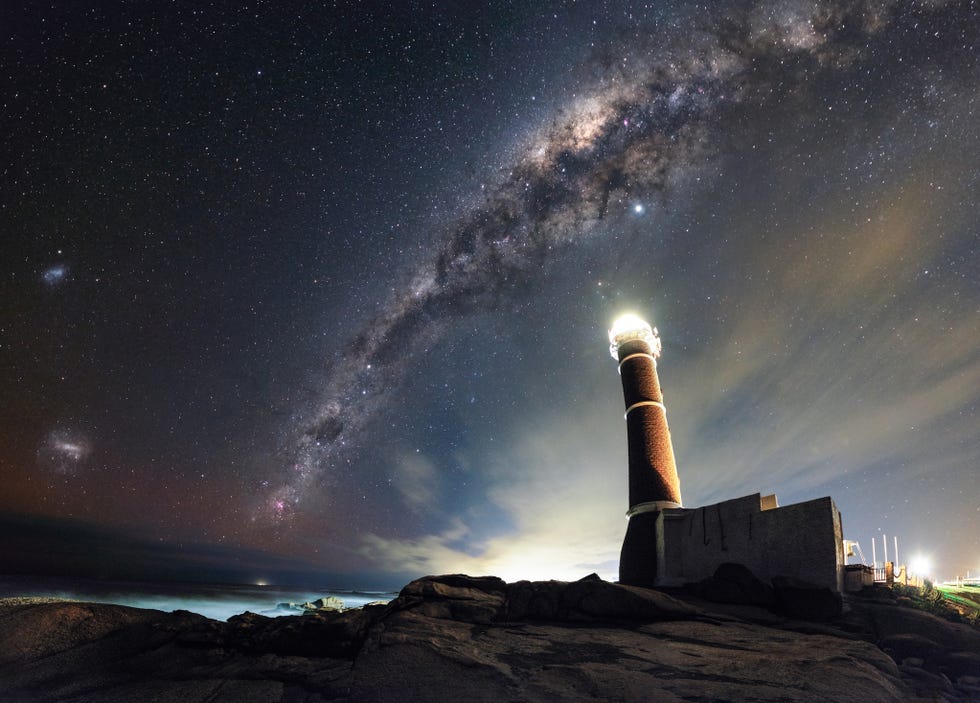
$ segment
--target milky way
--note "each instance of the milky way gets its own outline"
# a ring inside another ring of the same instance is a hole
[[[593,60],[593,78],[568,105],[522,147],[518,157],[483,202],[448,226],[436,252],[361,330],[327,371],[320,401],[308,417],[292,429],[294,458],[286,478],[265,501],[260,513],[276,520],[288,519],[314,481],[334,481],[366,423],[376,416],[384,400],[382,393],[400,384],[413,352],[436,342],[451,319],[495,307],[501,300],[524,296],[558,253],[594,231],[599,220],[617,221],[637,201],[656,195],[665,198],[725,145],[725,112],[740,104],[782,100],[823,71],[836,71],[862,61],[862,41],[889,26],[896,2],[852,2],[745,4],[740,12],[727,11],[724,18],[690,16],[688,27],[676,28],[669,42],[660,36],[631,40]]]

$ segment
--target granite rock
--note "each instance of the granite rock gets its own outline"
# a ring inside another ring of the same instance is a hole
[[[980,631],[886,603],[849,600],[847,616],[811,624],[746,605],[721,608],[685,596],[611,584],[593,577],[576,582],[522,582],[507,584],[497,578],[454,575],[414,580],[388,605],[274,618],[247,612],[222,623],[181,611],[172,613],[84,603],[0,603],[0,687],[4,701],[42,703],[59,701],[179,703],[249,701],[557,701],[856,701],[977,700]]]
[[[772,586],[764,582],[742,564],[728,562],[719,565],[712,577],[702,580],[696,589],[704,599],[714,602],[751,605],[772,606],[775,602],[775,594]]]
[[[776,609],[787,616],[809,620],[824,621],[837,617],[842,611],[842,596],[827,587],[817,585],[801,580],[784,576],[775,576],[772,580],[775,597]]]

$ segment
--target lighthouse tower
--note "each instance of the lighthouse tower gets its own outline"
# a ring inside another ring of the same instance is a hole
[[[625,402],[628,443],[629,493],[628,527],[621,551],[619,581],[624,584],[652,587],[657,579],[657,520],[662,509],[682,508],[680,488],[663,398],[657,373],[657,359],[660,355],[661,345],[657,331],[635,315],[626,315],[616,320],[609,334],[611,356],[618,361]]]

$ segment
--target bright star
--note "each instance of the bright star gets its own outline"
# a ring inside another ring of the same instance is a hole
[[[643,214],[645,210],[644,206],[642,204],[638,203],[633,206],[633,209],[634,213],[638,214]]]

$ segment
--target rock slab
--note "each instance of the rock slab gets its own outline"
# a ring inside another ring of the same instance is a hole
[[[949,624],[920,612],[911,617],[895,604],[872,603],[870,608],[852,608],[845,619],[820,625],[776,617],[747,605],[738,615],[713,611],[713,604],[591,579],[575,582],[504,582],[497,578],[451,575],[414,580],[387,606],[274,618],[246,613],[222,623],[181,611],[172,613],[84,603],[0,604],[0,688],[3,702],[172,702],[459,701],[869,701],[978,700],[980,634],[974,628],[948,629]]]

